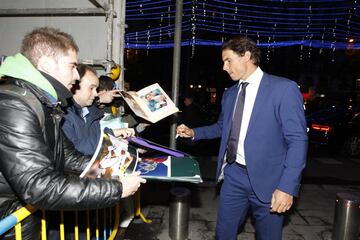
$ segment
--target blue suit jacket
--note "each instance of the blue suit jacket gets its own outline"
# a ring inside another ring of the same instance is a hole
[[[308,141],[307,137],[302,95],[301,95],[296,83],[287,79],[271,75],[264,73],[262,80],[259,87],[249,124],[244,144],[245,152],[245,157],[249,178],[254,191],[260,200],[264,202],[269,202],[275,189],[279,189],[294,196],[298,195],[302,171],[305,166]],[[217,180],[222,170],[232,118],[237,92],[236,84],[225,91],[222,100],[222,111],[216,123],[212,125],[193,129],[195,133],[195,140],[202,139],[209,139],[221,137],[221,142],[217,165]]]

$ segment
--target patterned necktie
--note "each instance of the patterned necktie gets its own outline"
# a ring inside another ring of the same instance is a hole
[[[243,82],[239,85],[241,85],[241,89],[239,94],[234,112],[229,138],[227,147],[226,160],[229,164],[232,164],[236,159],[237,150],[238,146],[240,132],[244,105],[245,100],[246,88],[249,83],[247,82]]]

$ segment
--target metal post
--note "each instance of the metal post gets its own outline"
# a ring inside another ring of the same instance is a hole
[[[175,187],[170,190],[171,196],[171,200],[169,212],[169,235],[172,240],[183,240],[187,239],[188,235],[189,217],[189,202],[190,190],[184,187]]]
[[[181,0],[176,0],[176,6],[175,27],[174,44],[173,59],[173,63],[172,86],[172,100],[174,101],[175,105],[178,105],[179,77],[180,70],[181,50],[181,37],[182,23],[183,1]],[[172,123],[171,125],[170,132],[170,147],[172,148],[176,148],[175,132],[176,130],[176,123]]]
[[[124,90],[124,75],[125,71],[124,64],[124,51],[125,45],[124,41],[125,37],[125,30],[126,26],[125,21],[125,13],[126,1],[124,0],[115,0],[114,3],[114,9],[116,13],[117,18],[114,21],[114,31],[113,35],[114,39],[113,48],[113,60],[120,65],[121,71],[120,77],[117,81],[117,83],[118,87],[122,90]]]
[[[119,16],[120,34],[120,57],[119,62],[121,69],[122,72],[121,73],[119,81],[120,81],[120,89],[124,90],[125,68],[124,60],[125,50],[125,30],[127,27],[126,22],[125,24],[126,5],[126,0],[121,0],[121,16]]]
[[[112,64],[113,58],[113,34],[114,30],[113,25],[114,13],[114,0],[109,0],[109,3],[108,8],[106,11],[107,31],[107,41],[106,58],[108,61],[105,67],[106,73],[110,73],[113,66],[113,62]]]
[[[360,195],[353,193],[337,193],[336,196],[335,213],[333,229],[332,238],[334,240],[353,240],[358,239],[360,227]]]

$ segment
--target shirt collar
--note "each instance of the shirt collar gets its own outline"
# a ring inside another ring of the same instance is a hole
[[[82,110],[82,117],[85,118],[89,113],[89,109],[87,107],[83,107]]]
[[[263,74],[263,72],[260,67],[257,67],[255,71],[245,80],[240,80],[238,84],[239,84],[239,87],[242,82],[247,82],[252,85],[259,85],[261,81]]]

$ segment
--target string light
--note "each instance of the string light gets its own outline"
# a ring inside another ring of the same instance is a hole
[[[141,14],[143,14],[142,5],[141,3],[139,6],[140,15]]]
[[[300,58],[304,59],[304,48],[308,47],[307,58],[311,58],[313,49],[319,47],[319,53],[323,54],[323,49],[331,49],[335,58],[334,52],[339,49],[347,49],[352,38],[351,48],[360,49],[359,45],[356,40],[360,38],[360,15],[356,14],[358,6],[358,0],[333,0],[329,5],[327,0],[274,0],[258,1],[218,0],[183,0],[182,46],[190,45],[192,58],[194,54],[196,45],[220,46],[226,37],[234,35],[242,35],[253,38],[260,46],[267,48],[266,59],[270,59],[271,52],[278,47],[300,45]],[[126,19],[128,27],[125,34],[126,47],[150,49],[172,47],[175,13],[175,0],[135,0],[127,2],[126,11]]]
[[[276,42],[275,37],[276,28],[277,24],[274,24],[273,29],[273,38],[272,36],[273,40],[273,43],[271,47],[272,47],[272,52],[274,52],[275,47],[274,47]]]
[[[207,14],[206,5],[206,0],[204,0],[203,3],[202,8],[203,6],[203,22],[207,21],[206,20],[207,15],[206,12]]]
[[[221,41],[224,42],[225,38],[224,40],[225,26],[224,16],[223,14],[222,26],[222,30]]]
[[[269,61],[270,59],[270,49],[271,43],[270,45],[271,38],[269,35],[268,42],[267,51],[266,60]]]
[[[336,17],[334,21],[333,33],[333,37],[332,50],[333,50],[332,53],[332,60],[330,61],[335,62],[335,58],[336,42],[336,33],[337,21],[338,21]]]
[[[238,16],[236,16],[238,12],[238,8],[239,7],[235,6],[234,13],[234,20],[236,20],[236,17]],[[234,0],[235,5],[236,4],[236,0]]]
[[[162,41],[162,30],[161,26],[162,28],[163,18],[163,14],[161,14],[161,15],[159,26],[159,30],[160,28],[159,32],[160,30],[159,35],[159,43],[163,42]]]
[[[195,8],[197,0],[193,0],[192,12],[191,23],[192,27],[191,32],[192,36],[191,41],[191,58],[193,58],[195,54],[196,37],[196,17]]]
[[[321,43],[324,44],[324,38],[325,32],[326,30],[324,25],[323,30],[323,31],[321,39]],[[323,47],[320,47],[319,54],[322,54],[323,50]]]
[[[168,34],[168,37],[171,38],[171,34],[170,30],[171,24],[171,8],[172,7],[168,6],[168,32],[167,30]]]
[[[148,30],[148,34],[147,41],[147,48],[146,46],[147,51],[146,52],[148,57],[150,46],[150,38],[151,36],[150,31],[151,30]],[[150,27],[149,25],[148,28],[149,29]]]
[[[312,50],[311,46],[311,42],[313,35],[314,34],[310,33],[310,29],[312,22],[311,20],[312,8],[311,4],[309,4],[308,13],[309,13],[308,18],[307,29],[307,33],[306,37],[310,42],[308,49],[308,57],[310,60],[311,56],[311,50]]]

